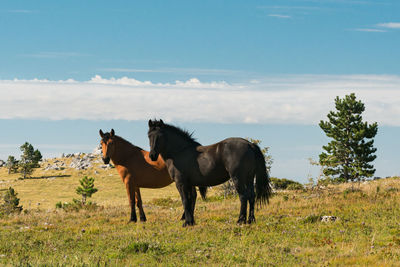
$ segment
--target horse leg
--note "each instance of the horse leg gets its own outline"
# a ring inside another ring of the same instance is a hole
[[[192,189],[192,213],[194,217],[194,213],[195,207],[197,196],[197,192],[195,186],[193,186]]]
[[[140,221],[145,222],[146,220],[146,218],[142,204],[142,201],[140,192],[140,188],[138,187],[137,186],[135,191],[136,199],[136,204],[139,210],[140,217]]]
[[[197,192],[195,187],[193,185],[192,190],[193,199],[192,206],[192,214],[194,214],[195,205],[197,197]],[[185,212],[183,212],[181,219],[181,220],[185,220]]]
[[[239,195],[239,197],[241,204],[239,218],[237,222],[239,224],[246,223],[247,211],[247,196],[244,183],[239,179],[237,177],[233,177],[232,179],[235,185],[235,187]]]
[[[255,222],[254,209],[255,201],[255,197],[254,184],[252,180],[251,183],[247,186],[249,198],[248,200],[249,202],[249,215],[247,223],[250,224],[254,222]]]
[[[185,227],[189,225],[194,225],[194,219],[192,211],[192,200],[193,202],[192,195],[192,187],[187,185],[183,183],[176,183],[176,186],[180,194],[182,202],[184,208],[185,222],[183,223],[183,227]]]
[[[132,222],[137,222],[137,220],[135,208],[135,187],[131,184],[128,182],[125,183],[125,184],[127,192],[128,198],[129,198],[129,202],[131,210],[131,212],[130,221],[127,223]]]

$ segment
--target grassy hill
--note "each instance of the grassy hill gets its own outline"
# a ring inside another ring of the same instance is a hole
[[[362,183],[357,191],[351,192],[348,184],[304,191],[281,191],[276,193],[268,206],[256,210],[256,223],[252,225],[236,225],[239,211],[239,201],[237,197],[223,199],[218,188],[211,189],[208,201],[199,200],[195,212],[196,226],[183,229],[179,220],[182,209],[177,191],[173,185],[162,189],[143,189],[144,208],[148,219],[146,223],[128,223],[129,209],[124,186],[115,169],[101,169],[97,163],[87,170],[64,169],[59,171],[38,169],[33,174],[33,179],[19,180],[17,174],[8,175],[6,168],[0,168],[0,190],[13,186],[17,192],[25,211],[19,215],[0,217],[0,265],[117,265],[168,266],[207,265],[226,266],[235,265],[260,266],[264,265],[287,266],[398,266],[400,259],[400,179],[392,178]],[[99,190],[91,200],[102,206],[96,210],[82,210],[78,212],[67,212],[55,209],[55,203],[76,198],[75,190],[81,178],[86,175],[94,177],[96,186]],[[323,222],[320,218],[325,215],[338,217],[335,221]]]

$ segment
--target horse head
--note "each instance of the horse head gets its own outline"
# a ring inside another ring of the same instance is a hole
[[[105,164],[109,164],[110,160],[114,152],[114,140],[115,133],[113,129],[111,129],[110,133],[103,133],[103,132],[100,128],[99,133],[101,137],[101,141],[100,141],[102,149],[102,159]]]
[[[164,123],[162,120],[156,121],[158,120],[151,121],[153,120],[149,120],[148,124],[149,128],[148,132],[148,136],[150,144],[150,149],[149,156],[151,160],[156,161],[159,155],[165,144],[165,138],[163,130]]]

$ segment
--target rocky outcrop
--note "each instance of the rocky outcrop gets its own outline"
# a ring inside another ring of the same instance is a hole
[[[80,152],[71,154],[65,154],[63,153],[60,159],[56,159],[52,164],[48,162],[44,169],[47,170],[62,170],[66,168],[72,168],[78,170],[84,170],[92,167],[96,167],[106,169],[112,168],[111,164],[102,164],[101,156],[102,152],[100,145],[94,149],[92,153],[85,154]],[[65,162],[69,162],[68,164]]]

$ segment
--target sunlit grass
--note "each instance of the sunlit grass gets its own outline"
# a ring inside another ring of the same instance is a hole
[[[115,169],[105,170],[95,168],[87,171],[45,172],[37,169],[33,176],[72,175],[58,178],[18,180],[18,175],[7,176],[5,168],[0,170],[1,189],[12,185],[16,190],[27,213],[0,218],[0,265],[98,265],[152,266],[156,265],[171,266],[203,265],[220,266],[242,265],[253,266],[271,265],[278,266],[398,266],[400,260],[400,179],[394,178],[362,183],[355,192],[348,190],[351,186],[347,184],[316,190],[278,192],[271,200],[270,204],[256,211],[256,223],[252,225],[236,225],[240,204],[237,197],[222,200],[217,189],[211,189],[209,201],[198,200],[195,215],[196,223],[194,227],[182,228],[180,219],[182,212],[178,193],[174,185],[158,190],[150,189],[142,191],[147,219],[146,223],[128,223],[129,210],[124,187]],[[66,212],[55,209],[55,202],[76,198],[75,189],[83,175],[95,177],[95,185],[99,190],[91,200],[103,207],[93,211]],[[320,222],[319,216],[331,215],[339,218],[334,222]]]

